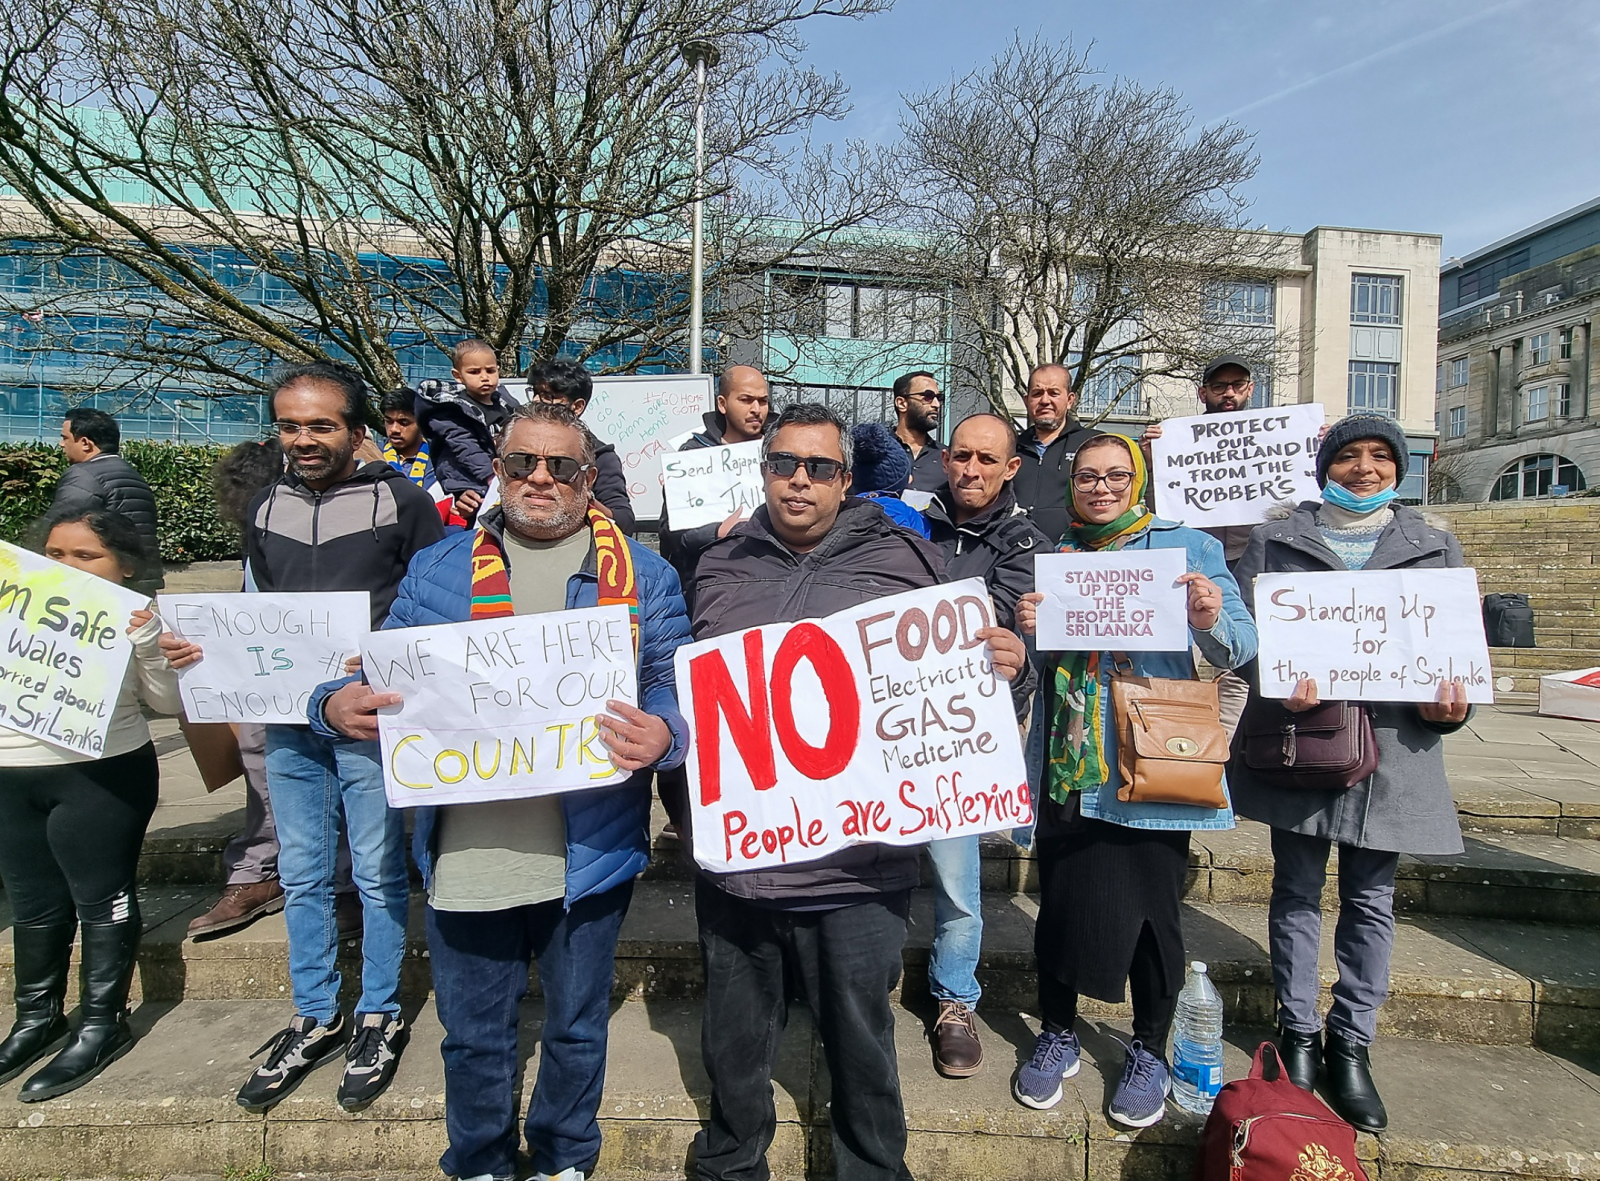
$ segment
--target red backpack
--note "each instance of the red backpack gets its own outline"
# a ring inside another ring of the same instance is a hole
[[[1356,1131],[1317,1097],[1297,1087],[1283,1070],[1275,1044],[1267,1040],[1257,1048],[1249,1077],[1222,1086],[1202,1133],[1193,1181],[1369,1181],[1356,1156]]]

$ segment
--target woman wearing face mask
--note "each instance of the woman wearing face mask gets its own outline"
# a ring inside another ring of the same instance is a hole
[[[68,1033],[65,1005],[74,932],[81,927],[81,1009],[79,1026],[56,1057],[26,1081],[18,1097],[25,1103],[49,1099],[82,1086],[133,1045],[125,1010],[142,923],[134,880],[141,846],[157,801],[158,763],[139,700],[161,714],[178,714],[180,707],[176,676],[158,647],[160,621],[147,609],[132,614],[128,630],[134,649],[99,755],[76,754],[16,731],[0,728],[0,872],[13,913],[16,1021],[0,1048],[0,1084],[22,1073]],[[124,584],[147,566],[145,544],[131,520],[117,512],[70,510],[48,517],[37,530],[38,548],[50,560]]]
[[[1293,1081],[1309,1091],[1325,1065],[1330,1104],[1359,1129],[1375,1133],[1387,1126],[1387,1114],[1371,1077],[1368,1048],[1376,1035],[1376,1011],[1387,997],[1393,925],[1394,880],[1399,854],[1452,854],[1464,848],[1443,762],[1443,736],[1458,729],[1470,715],[1463,684],[1445,683],[1436,703],[1373,704],[1370,715],[1376,739],[1377,769],[1363,781],[1340,791],[1275,786],[1265,782],[1236,757],[1229,773],[1239,814],[1270,824],[1275,867],[1269,922],[1270,953],[1279,1013],[1281,1055]],[[1407,440],[1392,419],[1353,415],[1333,425],[1320,444],[1317,467],[1324,502],[1306,502],[1256,529],[1235,570],[1248,603],[1256,576],[1264,573],[1457,567],[1465,564],[1456,539],[1395,499],[1408,462]],[[1337,843],[1340,906],[1333,948],[1339,971],[1325,1033],[1317,1017],[1322,892],[1328,854]],[[1298,714],[1319,704],[1319,685],[1302,679],[1285,705]]]
[[[1030,736],[1030,768],[1041,764],[1035,847],[1041,878],[1041,902],[1035,937],[1041,1028],[1032,1059],[1019,1070],[1012,1089],[1020,1103],[1043,1110],[1060,1101],[1062,1080],[1078,1072],[1079,1042],[1072,1030],[1080,994],[1120,1004],[1128,986],[1133,1006],[1133,1038],[1108,1115],[1127,1127],[1145,1127],[1160,1121],[1172,1083],[1164,1049],[1186,970],[1179,911],[1192,831],[1234,827],[1231,809],[1121,800],[1113,714],[1110,652],[1041,652],[1042,680]],[[1071,521],[1061,547],[1068,552],[1167,549],[1185,550],[1189,636],[1215,667],[1234,668],[1255,656],[1257,633],[1216,540],[1198,531],[1156,518],[1142,508],[1148,476],[1140,449],[1121,435],[1101,435],[1084,442],[1072,462]],[[1135,676],[1193,680],[1194,666],[1187,646],[1182,651],[1127,653]],[[1027,635],[1036,632],[1039,592],[1019,600],[1017,625]]]

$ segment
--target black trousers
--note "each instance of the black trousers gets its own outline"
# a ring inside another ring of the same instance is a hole
[[[46,926],[70,923],[75,915],[83,922],[105,924],[127,921],[135,905],[133,889],[141,846],[158,798],[158,763],[153,745],[148,744],[132,752],[104,759],[48,766],[0,768],[0,874],[18,926]]]
[[[712,1085],[711,1120],[696,1137],[694,1176],[700,1181],[768,1181],[766,1154],[777,1128],[771,1081],[773,1064],[787,1018],[786,983],[808,1002],[816,1021],[832,1080],[830,1116],[837,1181],[910,1181],[904,1159],[906,1132],[894,1042],[890,992],[898,980],[907,923],[907,894],[886,895],[823,911],[782,911],[735,899],[698,878],[695,901],[707,984],[701,1046]]]
[[[1127,977],[1133,1012],[1132,1033],[1148,1052],[1165,1058],[1167,1039],[1175,1013],[1178,995],[1171,987],[1153,930],[1147,924],[1140,933]],[[1052,1032],[1070,1031],[1076,1019],[1079,993],[1041,968],[1037,976],[1042,1026]]]

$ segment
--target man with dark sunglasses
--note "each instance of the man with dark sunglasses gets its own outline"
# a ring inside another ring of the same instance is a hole
[[[911,459],[912,471],[907,487],[922,492],[932,492],[946,484],[942,461],[943,450],[937,435],[944,399],[934,374],[924,369],[905,373],[893,383],[892,390],[896,422],[893,432]]]

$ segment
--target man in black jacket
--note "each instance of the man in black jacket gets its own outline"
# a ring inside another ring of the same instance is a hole
[[[569,360],[555,360],[536,365],[528,374],[528,395],[533,400],[564,405],[580,420],[592,396],[593,386],[592,378],[582,365]],[[636,528],[636,518],[631,502],[626,474],[614,444],[596,439],[592,432],[588,432],[595,445],[596,459],[592,495],[610,514],[625,534],[633,535]]]
[[[60,431],[61,445],[70,466],[57,483],[50,511],[103,509],[127,516],[145,540],[149,556],[149,567],[139,572],[129,586],[140,593],[153,594],[165,584],[160,564],[156,506],[153,494],[139,472],[120,455],[120,428],[112,416],[95,408],[81,407],[68,410]]]
[[[702,1048],[713,1091],[709,1124],[695,1139],[695,1176],[701,1181],[765,1176],[764,1154],[776,1127],[771,1078],[775,1038],[786,1016],[786,981],[793,980],[813,1010],[832,1079],[830,1114],[836,1171],[840,1180],[909,1178],[903,1159],[906,1139],[889,994],[899,974],[910,890],[918,883],[917,848],[862,843],[803,864],[726,874],[697,873],[697,917],[707,978]],[[700,560],[692,615],[696,639],[829,614],[873,599],[935,584],[943,579],[942,563],[926,541],[894,525],[875,503],[848,497],[852,440],[843,422],[824,406],[799,403],[769,423],[762,445],[767,504],[709,548]],[[996,668],[1013,677],[1026,660],[1020,640],[992,628],[988,635]]]
[[[1029,424],[1019,445],[1021,465],[1012,483],[1016,498],[1053,546],[1059,543],[1069,523],[1070,476],[1073,458],[1084,441],[1102,432],[1081,423],[1072,415],[1079,396],[1071,387],[1069,370],[1061,364],[1045,364],[1032,370],[1024,400]]]

